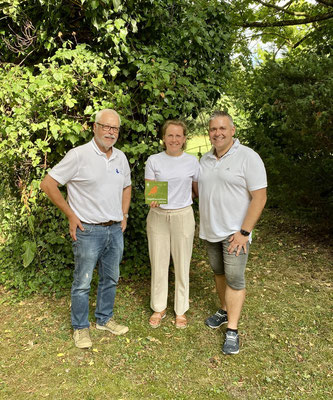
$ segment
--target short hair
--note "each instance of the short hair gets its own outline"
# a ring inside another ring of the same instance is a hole
[[[174,125],[182,127],[184,137],[188,136],[187,135],[187,128],[186,123],[180,120],[168,120],[163,124],[162,129],[162,140],[164,139],[166,132],[167,128],[171,125]],[[186,147],[186,143],[185,142],[182,148],[184,151]],[[163,143],[163,148],[166,149],[164,142]]]
[[[162,129],[162,137],[163,139],[166,133],[167,128],[171,125],[181,126],[183,129],[183,133],[185,137],[187,134],[187,127],[185,123],[183,121],[179,120],[168,120],[163,124]]]
[[[216,110],[215,112],[214,110],[209,119],[209,122],[218,117],[226,117],[228,118],[230,122],[232,127],[234,126],[233,118],[231,116],[228,112],[224,111]]]
[[[95,122],[99,122],[104,112],[106,112],[114,115],[118,117],[119,121],[119,127],[121,124],[121,120],[120,116],[117,111],[116,111],[113,109],[103,109],[99,111],[98,111],[95,116]]]

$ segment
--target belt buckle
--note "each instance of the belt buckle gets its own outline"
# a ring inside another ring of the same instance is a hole
[[[101,225],[104,226],[110,226],[114,224],[116,222],[111,220],[110,221],[102,223]]]

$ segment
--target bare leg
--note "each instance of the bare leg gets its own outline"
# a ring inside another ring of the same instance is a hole
[[[226,286],[225,294],[225,298],[228,314],[228,328],[233,329],[237,329],[240,316],[245,297],[246,289],[237,290],[233,289],[227,285]]]
[[[227,311],[226,300],[225,302],[226,284],[226,280],[225,275],[216,275],[215,273],[215,280],[216,288],[219,298],[221,304],[221,308],[226,311]]]

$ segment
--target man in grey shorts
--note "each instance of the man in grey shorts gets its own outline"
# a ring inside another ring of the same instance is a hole
[[[203,156],[200,162],[199,187],[200,231],[200,238],[206,240],[209,260],[214,273],[216,287],[221,305],[220,309],[204,322],[211,328],[217,328],[227,323],[226,337],[222,349],[223,354],[238,354],[239,350],[238,323],[245,297],[245,271],[251,239],[251,233],[262,212],[266,202],[266,193],[267,181],[265,167],[259,155],[251,149],[241,144],[238,139],[234,139],[235,129],[231,116],[223,111],[215,111],[209,121],[209,135],[212,146],[211,150]]]

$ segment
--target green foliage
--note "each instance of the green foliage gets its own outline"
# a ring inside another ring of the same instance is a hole
[[[226,78],[229,66],[229,53],[233,38],[233,32],[228,22],[227,5],[216,0],[191,2],[184,0],[159,2],[143,1],[113,1],[27,0],[22,2],[2,3],[5,18],[0,20],[0,33],[5,39],[0,45],[4,62],[0,67],[0,113],[1,131],[0,156],[2,205],[1,232],[2,244],[0,251],[3,259],[1,281],[23,290],[28,285],[31,292],[40,290],[60,292],[70,284],[72,255],[66,220],[40,192],[39,184],[49,168],[55,165],[70,148],[87,142],[92,136],[90,125],[97,110],[104,108],[115,108],[121,113],[122,128],[117,146],[127,154],[132,171],[133,185],[133,198],[125,241],[126,248],[122,271],[123,276],[141,276],[149,273],[145,227],[146,208],[143,201],[144,165],[148,156],[160,150],[158,132],[165,119],[194,117],[205,107],[210,107],[220,95],[219,83]],[[33,39],[28,47],[18,49],[15,34],[28,19],[34,27],[29,31]]]
[[[250,122],[247,137],[250,146],[256,149],[264,160],[268,172],[270,205],[295,211],[300,213],[305,212],[320,218],[328,224],[332,221],[333,188],[332,183],[333,170],[332,155],[333,148],[332,137],[333,110],[331,101],[333,90],[333,65],[332,58],[319,54],[307,52],[294,55],[279,61],[268,60],[264,65],[254,69],[250,74],[243,74],[233,88],[235,96],[237,91],[246,94],[243,106],[247,110]]]
[[[309,48],[317,48],[322,52],[329,53],[332,47],[333,27],[333,3],[329,1],[296,0],[281,2],[254,0],[234,0],[231,6],[233,23],[240,28],[240,33],[237,45],[239,50],[249,52],[246,48],[250,41],[259,39],[263,43],[267,43],[271,45],[272,52],[276,54],[283,51],[285,56],[290,51],[297,48],[303,50]]]

